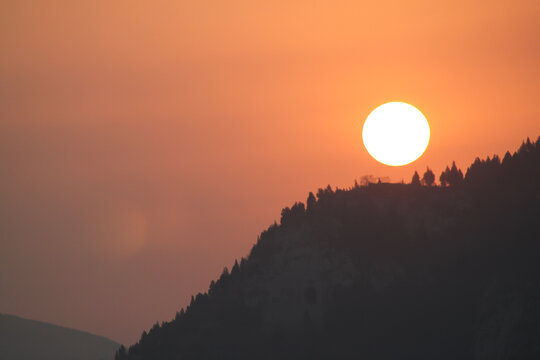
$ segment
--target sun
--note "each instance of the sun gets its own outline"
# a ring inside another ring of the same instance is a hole
[[[416,108],[409,104],[402,102],[390,102],[379,106],[369,114],[364,124],[362,134],[364,144],[369,154],[378,161],[389,166],[400,166],[408,164],[419,158],[424,152],[428,145],[430,136],[430,130],[428,122],[424,115]]]

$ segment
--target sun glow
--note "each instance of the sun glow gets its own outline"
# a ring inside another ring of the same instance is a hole
[[[362,134],[364,145],[371,156],[381,163],[392,166],[399,166],[408,164],[414,161],[420,157],[426,149],[429,142],[430,134],[430,129],[426,118],[418,109],[409,104],[401,102],[390,102],[379,106],[369,114],[364,124]]]

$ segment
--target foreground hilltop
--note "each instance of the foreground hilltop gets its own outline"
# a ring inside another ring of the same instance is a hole
[[[226,269],[217,281],[211,283],[208,292],[195,296],[186,310],[182,309],[172,321],[157,324],[129,349],[120,347],[115,359],[485,359],[540,359],[540,264],[540,139],[534,143],[527,140],[514,155],[476,160],[462,176],[460,171],[447,169],[440,178],[444,186],[422,186],[417,180],[410,184],[369,184],[345,190],[320,189],[316,195],[310,193],[307,202],[283,209],[280,224],[274,224],[261,234],[247,259],[236,262],[230,271]]]
[[[109,339],[78,330],[63,327],[43,322],[21,318],[13,315],[0,314],[0,360],[32,360],[36,359],[45,360],[113,360],[114,352],[121,345]]]

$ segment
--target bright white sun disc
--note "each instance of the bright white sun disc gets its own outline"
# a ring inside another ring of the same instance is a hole
[[[379,106],[369,114],[364,124],[362,134],[364,145],[371,156],[381,163],[392,166],[399,166],[408,164],[414,161],[420,157],[426,149],[429,142],[430,134],[430,129],[426,118],[418,109],[409,104],[401,102],[390,102]]]

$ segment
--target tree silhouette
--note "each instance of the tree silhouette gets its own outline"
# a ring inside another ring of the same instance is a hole
[[[433,186],[433,185],[435,181],[435,176],[432,170],[427,167],[426,171],[423,176],[422,181],[424,185],[429,186]]]
[[[237,260],[235,260],[234,264],[231,270],[231,275],[237,274],[239,272],[240,268],[239,264]]]
[[[441,174],[439,179],[441,183],[441,186],[445,187],[448,186],[455,186],[463,182],[464,177],[462,171],[458,169],[455,163],[455,161],[454,160],[450,169],[448,166],[446,168]]]
[[[313,193],[314,192],[310,192],[307,199],[306,203],[306,207],[308,211],[311,211],[315,205],[316,203],[316,199]]]
[[[508,150],[505,154],[504,158],[503,159],[502,163],[506,165],[508,163],[511,161],[512,156]]]
[[[441,184],[442,187],[446,187],[449,184],[448,179],[450,173],[450,169],[447,165],[446,169],[440,174],[439,180]]]
[[[411,185],[417,186],[421,186],[420,176],[419,175],[417,171],[416,170],[413,176],[411,181]]]
[[[449,183],[451,186],[455,186],[462,182],[463,180],[463,174],[460,169],[458,169],[455,163],[455,161],[453,161],[452,166],[450,170],[450,174]]]
[[[126,349],[124,345],[121,345],[119,349],[117,351],[115,357],[115,359],[120,360],[127,359],[127,353]]]

